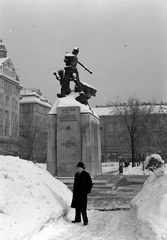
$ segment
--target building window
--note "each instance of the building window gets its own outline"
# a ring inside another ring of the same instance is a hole
[[[6,96],[5,99],[5,106],[9,106],[9,96]]]
[[[15,101],[15,109],[17,109],[17,101]]]
[[[12,136],[15,136],[15,128],[16,127],[12,126]]]
[[[37,105],[36,107],[36,112],[40,111],[39,110],[39,107]]]
[[[5,125],[5,135],[8,136],[9,136],[9,126]]]
[[[109,141],[108,142],[108,146],[115,147],[117,146],[116,139],[114,136],[110,136],[108,139]]]
[[[0,123],[4,122],[3,121],[3,116],[2,109],[0,109]]]
[[[113,123],[109,123],[108,126],[108,131],[111,132],[115,132],[114,124]]]
[[[1,80],[1,87],[4,88],[4,82],[5,81]]]
[[[17,114],[15,114],[15,124],[17,121]]]
[[[0,125],[0,135],[4,134],[3,133],[3,128],[1,124]]]
[[[0,97],[0,103],[3,103],[3,94],[1,92]]]
[[[104,137],[102,135],[101,137],[101,146],[105,146],[104,141]]]
[[[9,135],[9,112],[7,111],[5,111],[5,135]]]
[[[7,111],[5,111],[5,120],[8,121],[9,119],[9,112]]]
[[[15,99],[13,97],[12,103],[12,107],[14,110],[15,106]]]
[[[111,162],[112,156],[111,158],[112,154],[113,153],[106,153],[106,160],[105,158],[106,162]]]
[[[13,111],[12,116],[12,124],[14,124],[15,120],[15,113]]]

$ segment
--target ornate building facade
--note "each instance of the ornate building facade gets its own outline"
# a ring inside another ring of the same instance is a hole
[[[20,91],[22,87],[20,85],[20,81],[18,76],[15,70],[15,68],[10,58],[7,57],[7,51],[5,46],[2,41],[1,39],[0,42],[0,154],[7,155],[18,155],[18,151],[19,129],[19,117],[20,101],[19,103],[20,95]]]

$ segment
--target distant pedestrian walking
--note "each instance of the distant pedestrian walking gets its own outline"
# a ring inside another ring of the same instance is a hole
[[[83,224],[86,225],[88,224],[87,209],[87,194],[90,193],[93,185],[91,178],[89,173],[84,170],[85,168],[84,164],[81,162],[80,162],[76,165],[77,169],[77,173],[75,175],[74,180],[73,193],[73,197],[71,205],[72,208],[75,208],[75,220],[71,222],[75,223],[80,222],[81,222],[81,214],[83,219]]]
[[[122,174],[123,172],[123,163],[121,161],[119,164],[119,173]]]

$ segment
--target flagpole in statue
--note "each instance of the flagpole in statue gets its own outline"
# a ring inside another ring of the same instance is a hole
[[[91,72],[88,68],[78,61],[79,66],[80,65],[87,71],[91,74],[92,74],[92,70]]]

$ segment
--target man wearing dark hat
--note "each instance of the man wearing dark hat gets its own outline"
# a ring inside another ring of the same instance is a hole
[[[82,214],[83,221],[83,225],[87,225],[88,224],[87,209],[87,194],[90,193],[93,185],[91,178],[89,173],[84,170],[85,168],[84,164],[82,162],[78,162],[77,166],[76,164],[77,169],[77,173],[75,175],[74,180],[73,193],[73,197],[71,205],[72,208],[75,208],[75,220],[71,222],[75,223],[80,222],[81,222],[81,216]]]

